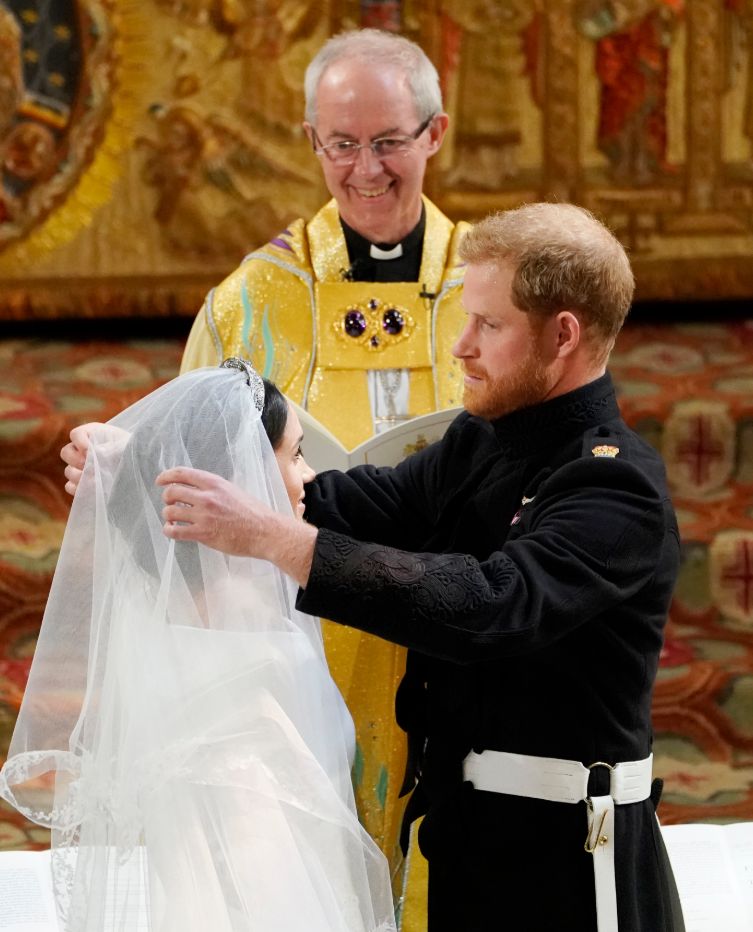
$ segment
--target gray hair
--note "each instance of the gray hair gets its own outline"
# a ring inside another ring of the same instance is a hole
[[[600,356],[606,358],[630,308],[634,290],[634,278],[625,249],[610,230],[585,208],[566,203],[535,203],[489,216],[472,227],[460,243],[459,256],[468,264],[509,263],[513,266],[512,297],[516,308],[542,318],[566,309],[578,312],[585,326],[593,332]]]
[[[437,70],[421,48],[405,37],[376,29],[368,28],[343,32],[329,39],[311,61],[306,71],[304,80],[305,102],[305,120],[314,125],[316,118],[316,97],[319,84],[326,70],[337,62],[345,60],[367,60],[375,66],[400,68],[405,74],[413,97],[417,117],[421,122],[442,111],[443,105]]]

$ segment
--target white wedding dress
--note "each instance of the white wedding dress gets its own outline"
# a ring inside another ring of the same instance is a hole
[[[350,776],[354,737],[351,719],[326,667],[318,621],[294,610],[296,587],[268,562],[230,557],[192,543],[168,541],[162,533],[160,490],[153,483],[160,469],[184,464],[221,474],[278,510],[291,510],[274,457],[260,422],[259,377],[232,369],[204,369],[180,377],[128,409],[96,433],[67,528],[27,688],[5,766],[0,773],[0,794],[29,818],[53,830],[53,882],[62,924],[68,932],[133,932],[138,928],[177,932],[395,932],[387,862],[357,821]]]

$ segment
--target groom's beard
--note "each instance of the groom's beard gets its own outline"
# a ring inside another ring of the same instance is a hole
[[[481,378],[483,382],[464,386],[463,406],[472,414],[491,420],[504,416],[522,408],[538,404],[546,398],[550,389],[548,374],[537,341],[533,340],[528,353],[508,373],[495,377],[491,376],[484,370],[474,368],[466,364],[464,368],[467,373]]]

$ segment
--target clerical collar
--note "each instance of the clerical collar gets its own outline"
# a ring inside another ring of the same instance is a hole
[[[394,246],[388,249],[386,248],[382,248],[373,243],[370,244],[369,250],[369,254],[372,258],[380,260],[390,260],[400,258],[403,254],[403,245],[401,241]]]
[[[340,220],[347,246],[350,265],[346,278],[356,281],[416,281],[419,275],[426,222],[425,208],[422,204],[421,218],[412,231],[398,243],[373,243],[352,228],[341,217]]]

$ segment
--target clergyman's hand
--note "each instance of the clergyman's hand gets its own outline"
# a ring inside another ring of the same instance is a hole
[[[157,484],[165,487],[163,493],[164,535],[177,541],[192,540],[232,555],[254,557],[271,561],[303,587],[308,580],[316,537],[316,529],[299,520],[278,513],[226,480],[212,473],[186,467],[176,467],[163,471],[156,479]]]
[[[70,442],[63,447],[60,452],[61,459],[67,464],[64,471],[66,479],[65,490],[69,495],[74,496],[82,475],[90,441],[90,436],[93,430],[103,425],[96,422],[91,422],[74,428],[70,433]]]

